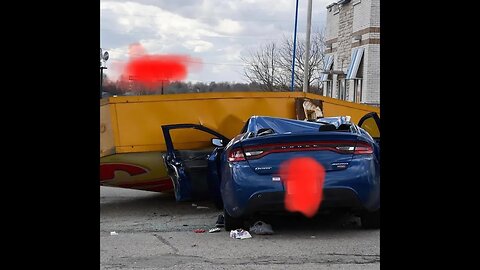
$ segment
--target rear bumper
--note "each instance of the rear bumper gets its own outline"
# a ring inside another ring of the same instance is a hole
[[[270,212],[285,211],[284,196],[285,198],[285,189],[282,182],[276,182],[272,181],[272,175],[260,175],[252,171],[247,165],[243,165],[239,163],[227,168],[222,175],[226,175],[222,184],[221,192],[225,209],[230,216],[235,217],[239,217],[253,214],[257,212]],[[374,211],[380,208],[380,176],[377,168],[378,164],[374,159],[352,159],[347,170],[331,171],[326,174],[323,187],[323,199],[321,203],[320,210],[331,208],[341,208],[350,209],[353,211]]]
[[[260,212],[280,212],[285,211],[285,205],[284,200],[285,196],[285,192],[261,192],[253,194],[248,201],[242,213],[237,213],[238,216],[251,215]],[[320,210],[340,208],[350,209],[354,211],[362,211],[364,208],[355,191],[347,188],[329,188],[323,190],[323,199],[321,203]]]

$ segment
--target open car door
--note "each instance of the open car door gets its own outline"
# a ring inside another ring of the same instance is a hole
[[[376,112],[372,112],[365,115],[359,120],[358,125],[358,126],[362,128],[370,134],[374,140],[378,143],[380,142],[380,119]]]
[[[221,140],[223,145],[227,144],[229,140],[224,136],[219,133],[201,125],[193,124],[176,124],[172,125],[165,125],[161,127],[164,135],[167,151],[163,158],[169,175],[172,179],[176,201],[199,200],[209,198],[208,173],[209,168],[208,163],[208,159],[210,155],[215,149],[213,144],[209,147],[200,149],[182,150],[175,150],[170,131],[177,129],[195,129],[207,133],[212,139]]]

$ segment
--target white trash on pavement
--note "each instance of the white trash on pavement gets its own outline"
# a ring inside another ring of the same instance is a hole
[[[219,228],[213,228],[208,231],[210,233],[220,232],[222,230]]]
[[[238,229],[234,230],[231,230],[230,235],[231,238],[238,239],[245,239],[252,238],[252,237],[249,232],[242,229]]]

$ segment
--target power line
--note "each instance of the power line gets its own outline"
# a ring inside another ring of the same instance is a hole
[[[215,65],[219,65],[238,66],[248,66],[247,64],[233,63],[226,63],[212,62],[194,61],[189,60],[185,60],[184,62],[193,63],[204,64]],[[119,49],[113,48],[112,49],[104,48],[104,50],[109,51],[116,51],[123,52],[125,53],[123,49]],[[142,56],[142,54],[132,54],[135,56]],[[127,53],[130,55],[133,55],[129,53]],[[146,56],[148,56],[147,54]]]
[[[279,21],[284,23],[281,25],[290,25],[291,23],[290,19],[286,17],[285,19],[259,19],[255,18],[255,19],[251,17],[251,14],[245,14],[246,18],[233,18],[235,19],[227,18],[233,21],[244,22],[272,22],[276,23],[277,26]],[[107,9],[103,9],[102,12],[107,11],[116,15],[123,15],[135,17],[150,18],[160,18],[165,17],[162,15],[151,15],[135,14],[120,12],[115,12],[111,10]],[[185,19],[194,21],[198,21],[202,23],[206,23],[204,22],[208,20],[211,18],[192,18],[182,17]],[[315,14],[315,18],[319,18],[319,22],[321,23],[320,19],[324,21],[326,20],[325,16],[317,16],[321,13],[319,12]],[[172,14],[178,15],[181,16],[181,15],[172,12]],[[304,23],[303,21],[300,22]]]
[[[236,36],[222,35],[211,36],[207,35],[203,35],[204,38],[221,38],[240,39],[249,39],[270,40],[275,40],[278,38],[265,38],[259,35],[240,35]],[[118,31],[111,29],[103,28],[99,28],[104,31],[114,32],[118,34],[124,35],[128,35],[132,33],[145,34],[153,34],[157,34],[153,31],[145,31],[131,30],[126,33],[119,33]]]
[[[287,19],[256,19],[248,18],[250,19],[239,18],[231,19],[229,20],[236,21],[259,22],[289,22],[289,20]],[[138,17],[161,18],[165,16],[161,15],[152,15],[134,14],[123,12],[114,11],[109,9],[102,9],[101,12],[107,11],[115,14],[131,16],[136,17]],[[192,20],[197,21],[195,20],[204,21],[211,19],[209,18],[190,18],[184,17],[176,13],[171,12],[169,13],[174,14],[182,17],[189,20]],[[250,16],[250,14],[243,14],[246,16]]]

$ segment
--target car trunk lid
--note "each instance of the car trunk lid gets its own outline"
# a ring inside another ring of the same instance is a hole
[[[242,141],[242,148],[231,154],[232,157],[236,155],[238,157],[243,156],[250,166],[256,173],[261,175],[268,174],[277,174],[282,163],[293,158],[300,157],[310,157],[322,164],[326,171],[330,171],[346,169],[355,152],[368,151],[369,144],[358,142],[356,134],[337,132],[323,132],[323,133],[275,135],[261,137],[251,138]]]

